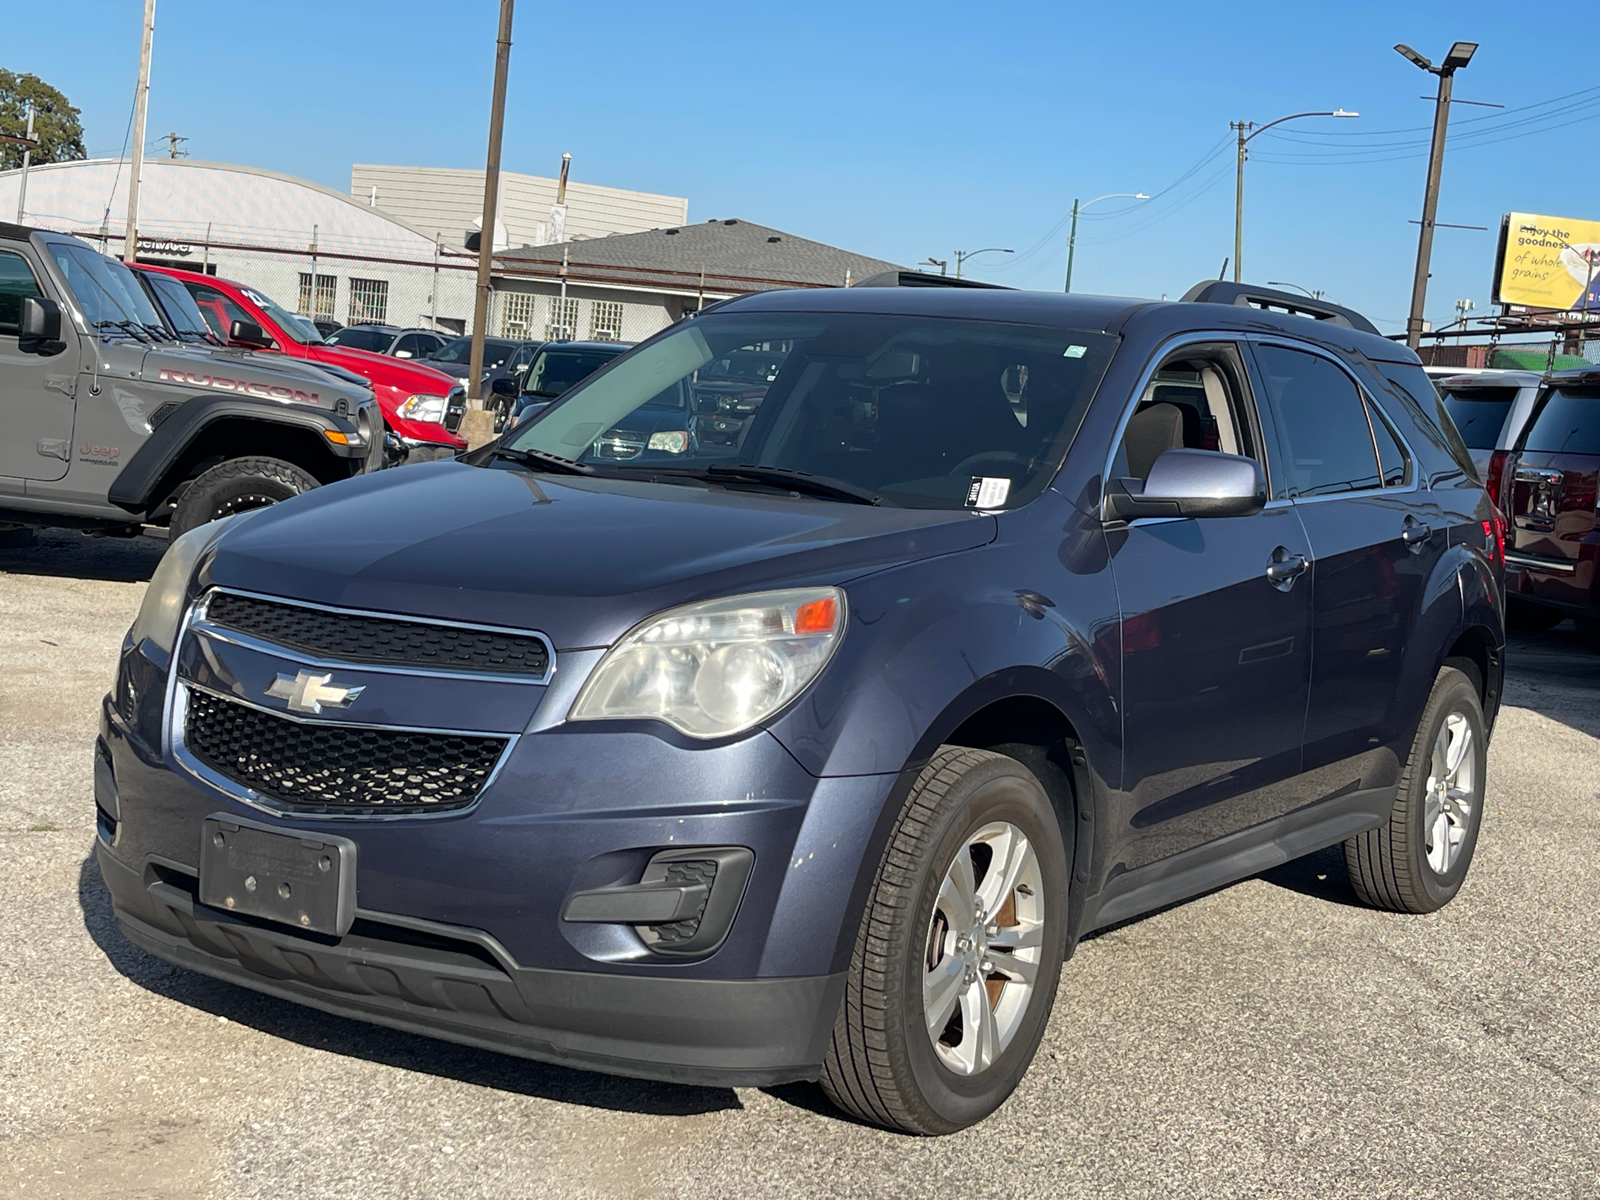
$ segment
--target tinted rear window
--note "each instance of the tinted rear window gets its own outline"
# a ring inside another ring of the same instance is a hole
[[[1583,393],[1560,389],[1549,395],[1540,409],[1525,439],[1524,448],[1530,451],[1551,453],[1600,454],[1600,390],[1586,389]]]
[[[1443,392],[1444,404],[1467,446],[1473,449],[1494,450],[1500,432],[1517,394],[1518,389],[1510,387],[1448,389]]]

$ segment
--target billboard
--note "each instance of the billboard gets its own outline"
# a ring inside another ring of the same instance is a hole
[[[1581,220],[1514,212],[1503,217],[1495,271],[1493,300],[1495,304],[1515,305],[1562,312],[1578,310],[1600,312],[1600,221]]]

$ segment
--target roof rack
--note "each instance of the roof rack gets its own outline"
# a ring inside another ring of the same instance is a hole
[[[1215,280],[1206,280],[1194,286],[1181,298],[1183,302],[1215,303],[1251,307],[1332,322],[1337,325],[1376,335],[1380,333],[1372,323],[1355,311],[1335,304],[1253,285]]]
[[[855,287],[925,287],[970,288],[1004,290],[1016,290],[1002,285],[956,277],[903,270],[894,270],[880,273],[856,283]]]

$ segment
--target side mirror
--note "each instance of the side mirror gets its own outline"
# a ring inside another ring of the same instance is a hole
[[[1107,488],[1104,505],[1106,520],[1128,521],[1140,517],[1215,517],[1248,516],[1261,512],[1267,500],[1265,475],[1259,463],[1249,458],[1204,450],[1172,449],[1158,456],[1141,488],[1136,481],[1114,480]]]
[[[269,349],[274,345],[273,341],[263,330],[259,324],[248,320],[236,319],[230,324],[229,341],[255,349]]]
[[[515,380],[509,377],[501,377],[493,380],[490,387],[491,394],[498,396],[515,396],[517,392],[517,385]]]
[[[19,350],[30,353],[53,354],[61,350],[61,311],[58,303],[48,298],[22,297],[19,318]]]

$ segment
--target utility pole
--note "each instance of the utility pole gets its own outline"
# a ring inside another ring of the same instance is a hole
[[[188,151],[179,151],[178,144],[189,141],[187,137],[178,135],[174,132],[169,132],[165,137],[169,143],[169,158],[174,159],[189,157]]]
[[[144,156],[154,23],[155,0],[145,0],[139,73],[135,99],[135,116],[132,140],[132,159],[129,188],[129,195],[123,259],[130,264],[136,262],[137,246],[138,202]]]
[[[1244,166],[1248,155],[1248,143],[1266,130],[1288,121],[1312,117],[1357,118],[1359,113],[1341,108],[1331,111],[1304,112],[1288,115],[1259,126],[1249,121],[1230,122],[1229,127],[1237,132],[1236,205],[1235,238],[1233,261],[1233,281],[1237,283],[1242,281],[1242,230]]]
[[[484,409],[481,382],[485,337],[492,283],[492,264],[504,111],[513,22],[514,0],[501,0],[485,180],[484,202],[479,243],[479,255],[467,394],[467,409],[463,416],[461,431],[472,449],[494,439],[493,416]]]
[[[28,176],[32,148],[34,144],[34,105],[30,100],[27,112],[26,139],[21,169],[17,210],[17,224],[23,224]]]
[[[1436,107],[1411,303],[1406,332],[1406,345],[1414,351],[1419,347],[1423,329],[1427,282],[1430,276],[1431,256],[1454,73],[1467,65],[1478,47],[1476,43],[1457,41],[1438,67],[1404,43],[1394,48],[1415,65],[1437,76]]]
[[[1070,294],[1075,252],[1076,231],[1080,209],[1079,198],[1074,198],[1072,209],[1071,224],[1069,235],[1069,247],[1064,292]]]

